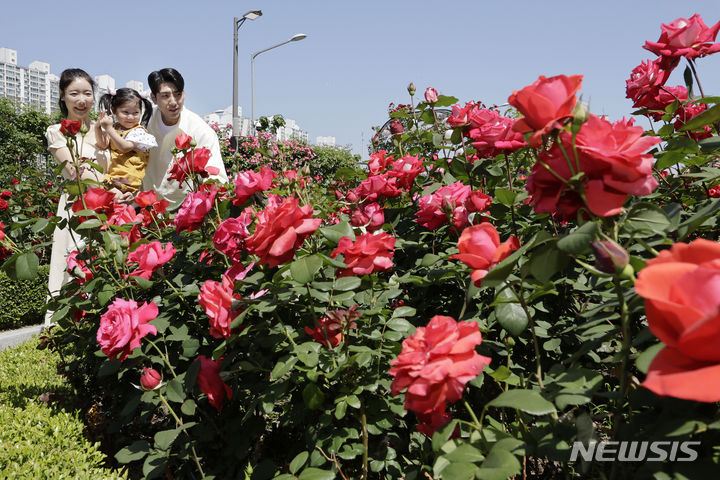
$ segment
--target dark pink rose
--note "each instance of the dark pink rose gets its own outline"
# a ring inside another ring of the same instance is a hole
[[[261,192],[267,190],[272,186],[273,180],[277,175],[273,170],[264,165],[257,173],[251,170],[247,170],[239,173],[235,180],[235,198],[232,200],[234,204],[239,206],[245,203],[250,196],[257,192]]]
[[[384,210],[378,203],[370,203],[368,204],[363,204],[358,206],[352,211],[350,223],[352,226],[359,227],[366,227],[368,231],[374,231],[382,227],[384,223]]]
[[[156,369],[150,368],[145,367],[142,374],[140,378],[140,383],[143,389],[143,390],[147,391],[155,389],[159,385],[162,380],[162,376]]]
[[[139,246],[127,256],[128,260],[138,264],[138,268],[127,275],[132,276],[138,276],[149,280],[154,271],[174,257],[176,250],[170,241],[163,248],[161,242],[157,241],[153,241]]]
[[[156,327],[147,323],[158,316],[158,308],[154,302],[144,303],[140,306],[133,300],[124,300],[117,297],[100,319],[100,324],[97,334],[97,340],[102,352],[112,360],[119,356],[120,361],[124,361],[131,352],[141,344],[141,339],[149,333],[156,335],[157,331]]]
[[[661,57],[661,66],[666,69],[672,70],[681,56],[691,60],[720,51],[720,43],[714,43],[720,28],[720,21],[712,27],[708,27],[697,13],[688,19],[679,17],[669,24],[662,24],[660,37],[657,42],[646,41],[643,47]]]
[[[213,360],[209,359],[203,355],[196,358],[200,363],[200,368],[197,378],[197,383],[201,391],[207,395],[209,403],[219,411],[223,409],[223,404],[225,399],[231,400],[233,393],[229,386],[225,384],[220,376],[220,367],[221,359]]]
[[[216,189],[209,192],[189,192],[174,218],[177,233],[184,230],[190,232],[199,228],[205,217],[213,208]]]

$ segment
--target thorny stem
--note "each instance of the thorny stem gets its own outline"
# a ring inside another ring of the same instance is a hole
[[[363,442],[363,454],[362,473],[361,480],[368,480],[368,449],[369,445],[368,438],[367,421],[365,407],[364,403],[361,398],[361,403],[360,407],[361,411],[362,438]]]
[[[616,278],[614,283],[616,293],[620,308],[620,315],[622,339],[622,351],[621,349],[622,360],[620,374],[620,388],[615,410],[614,415],[614,425],[613,438],[617,435],[620,426],[623,403],[628,382],[627,368],[629,359],[630,347],[630,339],[627,304],[620,283],[620,279]]]
[[[183,425],[182,421],[177,415],[162,394],[158,394],[159,398],[168,410],[172,416],[179,425]],[[194,445],[191,445],[192,456],[195,463],[202,478],[205,478],[205,475],[200,463],[199,457],[197,455]],[[189,438],[191,438],[187,430],[182,430]]]
[[[481,429],[483,427],[482,426],[479,421],[473,410],[466,400],[464,399],[463,398],[463,402],[466,409],[470,415],[474,423],[474,425],[477,429]]]
[[[155,348],[160,355],[163,360],[168,366],[174,378],[178,378],[172,364],[169,360],[167,356],[157,345],[157,344],[148,338],[146,338],[147,342]]]

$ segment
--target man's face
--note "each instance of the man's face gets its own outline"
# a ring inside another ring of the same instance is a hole
[[[174,84],[170,83],[161,83],[156,94],[152,95],[152,100],[158,107],[161,113],[163,121],[166,125],[174,125],[179,121],[184,101],[184,91],[180,92]]]

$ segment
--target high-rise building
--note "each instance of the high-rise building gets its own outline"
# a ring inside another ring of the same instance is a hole
[[[17,65],[17,51],[3,47],[0,50],[0,97],[10,98],[22,104],[34,107],[46,112],[51,113],[58,110],[59,90],[58,83],[60,78],[50,72],[50,65],[44,62],[34,61],[27,67]]]
[[[335,146],[336,144],[336,138],[333,136],[320,136],[316,137],[316,145],[321,146]]]

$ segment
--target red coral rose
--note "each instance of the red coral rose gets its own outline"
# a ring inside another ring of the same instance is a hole
[[[396,359],[391,360],[392,368],[388,371],[394,378],[391,387],[391,394],[396,395],[406,388],[405,401],[405,409],[424,414],[432,412],[444,412],[446,402],[455,402],[461,398],[465,385],[479,374],[492,359],[479,355],[474,348],[482,342],[482,337],[477,323],[472,321],[457,322],[451,317],[437,315],[432,318],[426,327],[418,327],[415,333],[403,341],[401,352]]]
[[[132,276],[138,276],[149,280],[154,271],[174,257],[176,250],[170,241],[163,249],[161,242],[157,241],[153,241],[139,246],[127,256],[128,260],[138,264],[138,268],[127,275]]]
[[[371,153],[368,163],[368,168],[370,175],[377,175],[385,171],[388,167],[392,165],[394,158],[393,156],[387,156],[387,151],[381,150],[372,154]]]
[[[343,254],[347,268],[339,270],[338,276],[365,275],[375,272],[385,271],[393,267],[392,260],[396,238],[384,232],[366,233],[358,236],[354,242],[347,235],[341,238],[336,249],[330,254],[333,259],[339,254]]]
[[[450,220],[455,228],[459,230],[467,226],[469,222],[468,217],[469,212],[467,202],[471,193],[470,187],[465,185],[458,181],[453,184],[442,187],[432,194],[426,195],[420,198],[418,202],[419,209],[416,213],[416,222],[431,230],[435,230]],[[481,206],[484,202],[474,203],[481,199],[476,195],[470,205],[471,211],[481,211],[476,209]]]
[[[230,326],[232,320],[242,311],[238,310],[231,310],[233,298],[233,282],[228,276],[222,275],[222,283],[212,280],[206,280],[202,286],[198,298],[199,303],[209,318],[210,330],[210,335],[216,338],[229,338],[232,332]]]
[[[259,256],[261,264],[268,264],[272,267],[282,264],[292,259],[296,250],[301,246],[305,239],[317,230],[322,220],[318,218],[312,218],[313,210],[309,204],[299,208],[299,199],[292,197],[283,200],[280,196],[271,196],[265,210],[257,213],[257,223],[254,233],[246,239],[245,246],[249,252]]]
[[[363,180],[358,187],[348,193],[347,197],[349,201],[353,201],[360,200],[366,202],[376,202],[380,197],[391,198],[400,196],[402,192],[398,187],[398,178],[391,176],[387,172],[382,174],[370,176]]]
[[[650,330],[665,344],[650,364],[647,376],[642,385],[660,395],[704,402],[720,402],[720,350],[718,343],[720,336],[720,243],[698,238],[689,244],[678,243],[647,262],[646,267],[640,271],[635,287],[636,293],[645,299],[645,310]]]
[[[354,209],[351,215],[350,224],[356,227],[366,227],[368,231],[374,231],[382,227],[385,221],[383,207],[376,203],[370,203],[361,205]]]
[[[353,319],[361,318],[361,314],[356,311],[359,306],[355,305],[347,310],[334,310],[329,312],[323,317],[315,321],[315,328],[305,327],[305,332],[313,337],[315,341],[328,348],[328,342],[331,347],[336,347],[342,342],[344,333],[351,329],[358,328]]]
[[[407,190],[410,190],[416,177],[424,170],[423,165],[423,160],[416,155],[414,156],[407,155],[393,162],[392,168],[388,173],[389,176],[394,177],[398,179],[398,186]]]
[[[481,286],[482,280],[495,265],[509,256],[511,252],[519,248],[519,243],[516,237],[511,236],[501,244],[499,235],[494,226],[489,223],[482,223],[464,229],[458,241],[459,254],[454,254],[450,258],[460,260],[473,270],[471,274],[471,279],[477,287]]]
[[[473,141],[472,144],[476,149],[479,158],[493,158],[501,153],[514,151],[527,145],[522,135],[513,130],[514,124],[514,120],[510,118],[501,116],[496,110],[478,108],[469,113],[470,128],[467,132],[467,136]]]
[[[650,99],[658,95],[658,89],[665,84],[670,72],[660,68],[657,58],[655,61],[644,61],[632,70],[630,78],[626,82],[626,98],[633,99],[633,107],[647,107]]]
[[[197,378],[197,383],[201,391],[207,395],[209,403],[219,411],[223,409],[223,403],[226,398],[230,401],[233,393],[229,386],[225,384],[220,376],[220,367],[221,359],[213,360],[209,359],[201,354],[197,359],[200,363],[200,368]]]
[[[564,75],[549,78],[541,75],[537,81],[519,91],[515,91],[508,97],[508,102],[525,116],[516,120],[513,129],[520,133],[533,132],[529,139],[530,146],[539,147],[542,142],[542,136],[549,133],[554,129],[561,127],[564,120],[571,117],[576,101],[575,93],[581,88],[583,75],[573,75],[569,77]]]
[[[144,303],[140,306],[133,300],[124,300],[117,297],[106,313],[101,316],[99,328],[97,334],[97,340],[102,352],[112,360],[119,356],[119,360],[123,361],[134,349],[140,346],[142,338],[150,333],[157,335],[156,327],[147,323],[158,316],[158,307],[154,302]]]
[[[232,200],[235,205],[241,205],[245,203],[250,196],[257,192],[261,192],[269,189],[272,185],[273,180],[277,175],[273,170],[264,165],[257,173],[251,170],[244,171],[239,173],[235,180],[235,198]]]
[[[113,209],[114,194],[100,187],[95,187],[88,190],[83,194],[85,206],[83,206],[83,202],[81,198],[74,202],[71,209],[75,212],[82,210],[86,208],[98,212],[107,212]]]
[[[199,175],[201,177],[207,177],[211,174],[218,174],[217,167],[206,167],[211,155],[211,151],[204,147],[194,149],[188,152],[182,157],[176,158],[169,172],[170,174],[169,179],[175,180],[182,185],[188,175],[192,173]]]
[[[646,41],[644,48],[662,57],[661,64],[665,69],[671,70],[676,65],[680,57],[684,57],[690,60],[720,51],[720,43],[713,43],[720,28],[720,22],[709,28],[697,13],[688,19],[679,17],[669,24],[662,24],[660,37],[657,42]]]
[[[76,257],[80,254],[76,249],[68,254],[66,260],[68,273],[75,277],[77,282],[78,283],[82,284],[93,278],[93,274],[84,261]]]
[[[178,135],[175,140],[175,144],[177,148],[181,150],[185,150],[191,148],[191,144],[193,140],[192,137],[183,132]]]
[[[60,133],[65,136],[69,136],[73,137],[79,133],[82,127],[82,123],[79,121],[74,121],[66,119],[62,119],[61,122]]]

